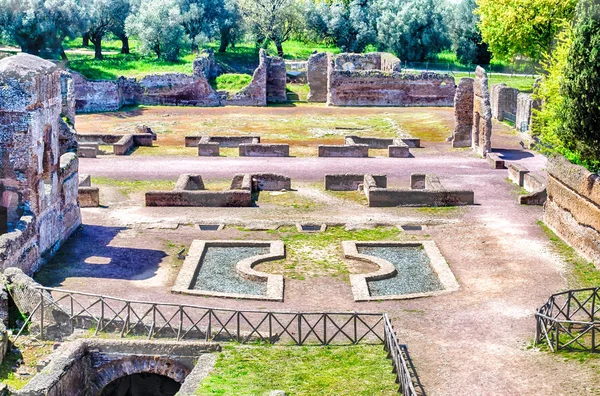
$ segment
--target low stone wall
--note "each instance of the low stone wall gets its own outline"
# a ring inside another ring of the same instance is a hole
[[[545,206],[544,221],[556,234],[571,246],[580,254],[600,268],[600,176],[592,173],[580,166],[572,164],[564,157],[556,155],[549,158],[547,166],[548,176],[547,187],[548,199]]]
[[[239,147],[240,144],[256,144],[260,143],[260,136],[256,135],[247,135],[243,136],[185,136],[185,147],[197,147],[199,143],[207,144],[211,143],[213,144],[217,144],[222,147]]]
[[[179,177],[174,188],[175,191],[185,191],[183,190],[191,191],[204,190],[205,188],[203,180],[200,174],[183,174],[179,176]]]
[[[519,93],[518,89],[509,87],[505,84],[497,84],[490,87],[490,99],[492,114],[493,117],[499,121],[504,121],[504,112],[515,115],[517,111],[517,97]]]
[[[533,113],[533,109],[540,109],[539,101],[533,100],[533,94],[519,93],[517,97],[516,114],[515,128],[522,132],[526,132],[530,131],[531,125],[531,120]]]
[[[474,204],[474,192],[470,190],[449,190],[444,188],[437,177],[432,174],[416,174],[411,176],[411,189],[405,189],[383,188],[378,187],[370,175],[365,175],[364,191],[369,201],[369,207],[391,207],[402,206],[425,207],[448,206],[461,206]]]
[[[355,145],[318,145],[318,157],[362,157],[364,158],[369,156],[369,146],[365,144],[359,144]]]
[[[272,191],[291,190],[291,179],[288,177],[283,175],[270,173],[257,173],[255,174],[247,174],[243,175],[239,174],[234,176],[234,180],[244,177],[248,176],[252,183],[252,191]]]
[[[386,72],[373,70],[369,71],[351,71],[333,70],[330,66],[328,80],[328,105],[337,106],[397,106],[408,107],[431,106],[453,106],[455,93],[455,82],[453,77],[444,74],[428,73],[423,73],[416,75],[397,72]]]
[[[327,174],[325,178],[324,186],[325,190],[334,191],[357,191],[364,182],[365,174]],[[387,175],[371,175],[375,181],[378,188],[387,188]]]
[[[133,135],[124,135],[122,138],[113,145],[113,151],[114,155],[121,156],[125,155],[133,148],[134,144]]]
[[[80,206],[81,208],[100,207],[100,195],[98,187],[79,187],[78,192]]]
[[[238,190],[212,191],[201,190],[203,191],[152,191],[146,192],[145,197],[146,206],[151,207],[162,207],[160,206],[173,207],[248,207],[252,205],[251,191]]]
[[[519,164],[511,163],[508,168],[509,180],[527,190],[528,194],[520,195],[518,199],[519,203],[525,205],[544,205],[547,199],[546,182],[540,175],[533,174],[525,167]]]
[[[251,144],[245,143],[239,145],[239,156],[258,157],[289,157],[289,144]]]
[[[386,149],[390,146],[404,143],[400,139],[390,138],[375,138],[369,137],[349,136],[345,136],[345,144],[348,145],[367,145],[371,149]]]

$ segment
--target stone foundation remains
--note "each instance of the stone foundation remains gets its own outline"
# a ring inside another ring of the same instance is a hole
[[[51,356],[51,362],[22,389],[12,394],[18,396],[47,395],[51,396],[70,395],[76,396],[99,395],[116,380],[137,374],[154,374],[172,379],[179,384],[185,384],[190,373],[201,370],[196,365],[214,365],[214,356],[207,355],[221,350],[220,346],[214,343],[124,340],[81,339],[61,345]],[[196,388],[202,377],[192,376],[192,380]],[[207,374],[209,370],[202,370]]]
[[[474,80],[471,78],[461,78],[458,84],[454,100],[455,120],[455,128],[452,137],[452,147],[470,147],[472,143],[473,116],[474,94],[473,88],[474,84]]]
[[[518,89],[508,87],[506,84],[496,84],[491,86],[490,93],[490,101],[492,112],[492,116],[499,121],[504,121],[506,113],[515,117],[517,110],[517,97],[519,93]]]
[[[63,131],[72,129],[62,117],[73,117],[69,102],[70,93],[63,92],[62,88],[69,87],[68,78],[52,63],[28,54],[19,54],[0,61],[0,124],[0,220],[4,222],[0,227],[0,268],[17,267],[28,273],[34,273],[44,261],[51,256],[82,222],[78,202],[78,160],[75,153],[62,151],[69,146],[70,138],[64,136]]]
[[[318,145],[318,157],[351,157],[364,158],[369,157],[369,149],[388,149],[388,156],[391,158],[408,158],[412,156],[410,152],[410,147],[420,147],[420,139],[411,137],[395,138],[379,138],[350,136],[346,136],[344,140],[344,145]]]
[[[192,295],[270,301],[283,301],[284,279],[282,275],[276,275],[263,272],[253,269],[256,265],[268,261],[285,259],[285,249],[283,241],[210,241],[194,240],[191,245],[187,256],[179,273],[171,292]],[[197,277],[208,247],[269,247],[269,253],[243,259],[235,264],[235,272],[241,277],[254,282],[266,283],[266,294],[247,294],[219,292],[194,288]]]
[[[396,189],[387,187],[387,178],[383,175],[374,175],[368,174],[362,175],[350,174],[325,175],[325,189],[336,191],[353,191],[357,189],[362,189],[368,200],[369,207],[395,207],[399,206],[420,207],[455,206],[474,205],[474,193],[470,190],[449,190],[444,188],[435,174],[411,174],[411,189]],[[358,182],[363,175],[362,183]]]
[[[291,190],[291,180],[287,177],[275,174],[264,173],[262,174],[240,174],[233,177],[230,188],[223,191],[207,191],[200,175],[184,174],[180,176],[173,191],[150,191],[146,193],[146,206],[172,206],[195,207],[249,207],[253,205],[252,192]]]
[[[76,137],[78,142],[83,149],[79,149],[79,157],[90,157],[94,158],[98,151],[98,145],[109,145],[113,146],[113,154],[120,156],[126,155],[136,148],[141,146],[146,147],[153,147],[153,141],[156,140],[156,135],[151,132],[147,133],[140,133],[120,135],[114,134],[77,134]]]
[[[546,182],[541,176],[531,173],[528,169],[521,165],[515,163],[511,163],[508,168],[509,179],[514,183],[526,190],[529,194],[519,195],[518,202],[523,205],[544,205],[547,199]]]
[[[245,143],[239,145],[239,156],[242,157],[289,157],[289,144],[251,144]]]
[[[206,106],[204,107],[230,105],[253,106],[264,106],[269,102],[279,102],[286,101],[285,64],[281,58],[267,56],[265,51],[261,49],[259,56],[259,65],[254,72],[251,82],[244,88],[238,92],[231,94],[224,91],[215,91],[207,80],[219,73],[211,52],[202,53],[200,58],[194,61],[192,74],[172,73],[146,76],[139,80],[121,77],[115,81],[92,81],[77,73],[73,73],[76,108],[79,113],[94,112],[115,111],[124,106],[141,105]]]
[[[492,113],[490,103],[490,95],[488,89],[488,81],[487,74],[484,69],[478,66],[476,70],[476,76],[473,85],[474,98],[473,107],[473,114],[472,147],[475,151],[483,157],[491,151],[492,119]]]
[[[91,178],[89,175],[81,174],[79,176],[79,184],[78,193],[79,197],[80,207],[84,208],[95,207],[99,207],[100,203],[99,188],[91,186]]]
[[[453,76],[431,73],[410,74],[401,72],[400,60],[391,54],[387,53],[371,53],[369,54],[340,54],[336,55],[328,54],[327,104],[334,106],[403,106],[407,107],[424,106],[452,106],[455,93],[455,82]]]
[[[600,177],[577,165],[572,164],[564,157],[556,155],[549,158],[547,166],[548,177],[547,186],[548,197],[545,205],[544,220],[547,226],[585,258],[593,262],[597,268],[600,268]]]
[[[327,102],[327,92],[328,70],[328,53],[314,53],[309,58],[307,64],[307,79],[309,87],[308,102],[320,102],[324,103]]]

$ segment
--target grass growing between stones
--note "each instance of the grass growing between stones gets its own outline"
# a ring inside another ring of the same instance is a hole
[[[302,280],[312,277],[326,276],[339,278],[345,281],[349,281],[349,273],[364,272],[361,266],[356,267],[348,266],[348,262],[343,257],[341,242],[351,240],[363,241],[384,240],[398,240],[403,233],[395,227],[381,227],[373,229],[365,229],[348,231],[343,227],[329,227],[325,232],[305,233],[298,232],[295,227],[282,227],[277,230],[266,232],[276,239],[280,239],[285,243],[287,257],[283,260],[266,262],[258,265],[257,269],[270,273],[281,274],[288,278]]]
[[[116,187],[123,195],[127,196],[133,193],[138,193],[153,190],[171,190],[175,187],[176,180],[128,180],[114,179],[103,177],[92,177],[92,185],[100,186],[105,185]]]
[[[553,250],[568,264],[567,278],[568,284],[568,288],[573,289],[579,288],[596,287],[600,286],[600,273],[592,263],[579,256],[575,250],[568,245],[541,221],[538,221],[538,224],[549,239],[552,245]]]
[[[36,369],[36,365],[39,360],[51,353],[54,342],[32,339],[22,335],[19,340],[19,348],[14,350],[12,345],[9,347],[8,352],[4,360],[0,366],[0,383],[5,384],[14,389],[18,390],[24,387],[33,377],[37,373]],[[19,375],[20,372],[25,375]]]
[[[284,390],[288,395],[397,395],[397,386],[394,381],[391,361],[387,359],[381,345],[357,345],[340,347],[274,346],[224,346],[212,373],[201,382],[196,394],[201,395],[264,395],[273,390]]]
[[[222,91],[226,91],[230,93],[236,92],[240,90],[250,83],[252,76],[246,74],[232,73],[227,74],[223,74],[217,77],[211,84],[215,90]]]

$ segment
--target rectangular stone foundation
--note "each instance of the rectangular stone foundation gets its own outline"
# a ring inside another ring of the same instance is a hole
[[[365,144],[359,144],[355,145],[318,145],[318,157],[350,157],[365,158],[369,156],[369,146]]]
[[[242,157],[246,156],[249,157],[289,157],[289,144],[248,144],[244,143],[239,145],[239,156]]]

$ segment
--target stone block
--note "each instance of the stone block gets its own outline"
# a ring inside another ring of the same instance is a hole
[[[79,145],[78,150],[78,157],[83,158],[95,158],[97,157],[98,149],[98,145],[93,146],[83,145]]]
[[[458,84],[454,100],[455,122],[455,126],[452,137],[452,147],[470,147],[472,142],[471,136],[473,127],[473,116],[474,94],[473,88],[474,80],[471,78],[461,78]]]
[[[525,175],[529,173],[529,170],[523,166],[515,163],[511,163],[508,168],[508,176],[511,181],[516,184],[522,187],[524,186],[524,179]]]
[[[354,145],[318,145],[318,157],[352,157],[365,158],[369,156],[369,146],[365,144],[358,144]]]
[[[99,187],[79,187],[78,192],[79,196],[80,208],[100,207],[100,202]]]
[[[315,53],[310,56],[307,63],[307,79],[310,91],[308,97],[308,102],[320,102],[325,103],[327,100],[327,89],[328,79],[327,75],[328,63],[328,53]]]
[[[252,157],[289,157],[289,144],[253,144],[243,143],[239,145],[239,156],[241,157],[245,156]]]
[[[388,156],[391,158],[410,158],[411,156],[410,150],[408,146],[406,145],[394,145],[388,147]]]
[[[415,190],[418,189],[425,189],[426,187],[426,174],[411,174],[410,179],[410,185],[411,189]]]
[[[127,155],[127,154],[134,146],[134,140],[133,135],[129,134],[121,137],[121,139],[113,145],[113,151],[114,155],[121,156]]]
[[[497,154],[491,153],[487,153],[486,158],[486,159],[488,163],[492,169],[505,169],[505,161],[501,159],[500,158]]]
[[[78,187],[91,187],[91,179],[90,175],[84,174],[79,174],[79,177],[78,175],[79,180]]]
[[[219,156],[220,154],[220,145],[217,143],[198,143],[197,147],[198,151],[198,156]]]

